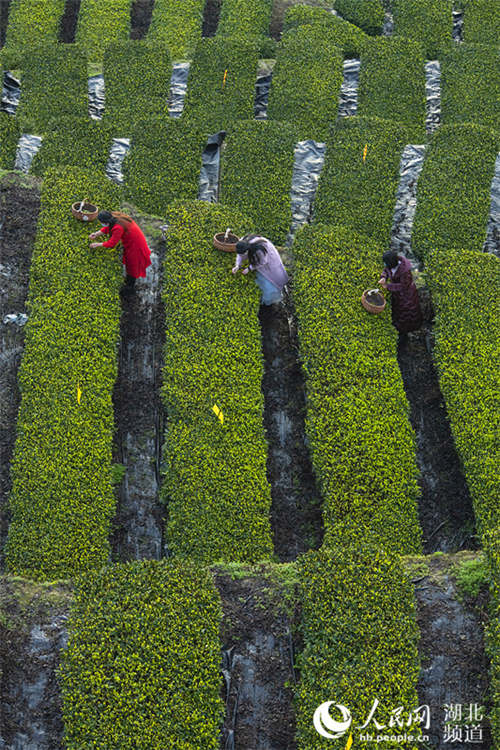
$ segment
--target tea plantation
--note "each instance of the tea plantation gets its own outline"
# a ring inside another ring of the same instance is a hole
[[[500,314],[500,45],[499,0],[311,0],[11,0],[4,5],[0,69],[19,79],[20,97],[15,112],[0,112],[0,264],[4,354],[18,417],[2,426],[2,454],[0,616],[0,686],[0,747],[33,750],[364,750],[375,747],[367,732],[379,732],[383,750],[441,747],[418,711],[430,700],[422,684],[429,622],[416,597],[414,586],[426,576],[408,573],[408,560],[431,557],[421,432],[401,362],[401,342],[391,322],[390,293],[383,314],[370,316],[360,304],[362,292],[378,284],[385,250],[409,255],[427,313],[424,332],[413,334],[437,374],[437,393],[420,395],[421,408],[438,399],[470,500],[469,537],[483,570],[481,643],[488,691],[470,698],[451,682],[448,700],[481,702],[485,718],[443,730],[440,741],[458,747],[500,748]],[[69,208],[84,199],[101,208],[134,214],[147,237],[155,259],[133,300],[120,299],[120,247],[89,249],[89,234],[101,225],[76,221]],[[118,383],[140,368],[148,373],[159,405],[154,435],[126,426],[140,440],[141,461],[155,466],[155,518],[141,501],[130,467],[122,464],[119,443],[124,398]],[[254,231],[277,245],[290,277],[283,305],[265,316],[252,275],[231,274],[235,256],[214,250],[212,237],[228,228],[239,237]],[[18,260],[1,228],[22,220],[1,202],[16,180],[41,195],[24,294],[25,324],[14,345],[9,290]],[[410,182],[411,241],[394,246],[395,213],[403,151],[408,144],[426,146],[422,169]],[[289,435],[304,447],[318,502],[278,504],[281,473],[295,471]],[[161,553],[154,559],[121,556],[116,539],[135,535],[122,503],[129,497],[145,535],[154,523],[161,529]],[[64,615],[57,619],[58,637],[9,610],[14,599],[24,613],[48,600],[44,616],[56,611],[56,587],[64,587]],[[264,384],[270,372],[279,379],[284,346],[296,369],[286,375],[305,399],[290,423],[290,396]],[[152,362],[133,360],[131,342],[140,315],[162,343]],[[276,540],[285,518],[306,540],[307,552],[288,563]],[[430,133],[427,61],[440,62],[439,126]],[[50,670],[22,677],[17,655],[39,647]],[[180,117],[169,112],[180,62],[190,64]],[[325,144],[324,161],[314,170],[299,164],[297,146]],[[104,94],[104,115],[90,117],[88,80],[98,75]],[[22,135],[42,137],[26,176],[19,170]],[[109,160],[116,139],[128,139],[120,180],[110,179]],[[255,118],[256,83],[270,81],[264,116]],[[200,171],[212,174],[212,201],[200,200]],[[278,648],[277,622],[289,636],[274,662],[261,656]],[[355,115],[339,117],[339,103],[348,95],[355,99]],[[345,62],[359,59],[359,77],[348,83]],[[292,237],[290,229],[299,204],[307,219]],[[470,547],[451,538],[447,553]],[[256,635],[258,609],[268,630]],[[244,581],[249,596],[230,592]],[[271,732],[264,711],[277,714]],[[430,445],[437,460],[443,446]],[[279,683],[285,665],[291,678]],[[459,11],[461,32],[452,30]]]

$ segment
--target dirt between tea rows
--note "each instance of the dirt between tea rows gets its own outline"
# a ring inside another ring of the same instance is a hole
[[[0,366],[1,370],[0,385],[0,561],[3,560],[3,549],[8,525],[6,505],[11,486],[10,466],[16,435],[16,422],[20,399],[17,375],[24,345],[24,327],[14,323],[3,324],[5,315],[24,314],[28,288],[30,267],[40,203],[39,190],[39,181],[31,178],[8,175],[0,180]]]

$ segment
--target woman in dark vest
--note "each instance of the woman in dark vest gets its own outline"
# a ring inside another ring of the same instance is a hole
[[[399,332],[404,334],[422,327],[422,315],[417,288],[413,280],[410,261],[405,257],[391,251],[383,254],[383,260],[385,267],[378,282],[383,288],[388,289],[391,293],[392,323]]]

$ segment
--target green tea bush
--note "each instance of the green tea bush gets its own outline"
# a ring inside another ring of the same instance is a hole
[[[367,719],[375,699],[379,700],[374,719],[388,728],[392,710],[404,706],[403,719],[419,705],[416,687],[419,674],[418,639],[413,588],[398,559],[375,545],[371,546],[358,540],[355,545],[310,552],[298,559],[298,565],[303,612],[304,651],[298,657],[301,678],[296,690],[297,732],[298,750],[325,750],[325,740],[314,729],[312,717],[317,707],[327,700],[342,704],[350,710],[353,720],[352,727],[359,726]],[[373,742],[359,740],[360,731],[352,729],[354,747],[366,750],[373,747]],[[326,741],[334,750],[344,750],[349,731],[341,739]],[[416,743],[400,742],[397,747],[414,750]],[[421,733],[419,726],[414,724],[407,732],[417,736]],[[387,728],[380,733],[397,734],[403,730]],[[375,732],[372,723],[364,732]],[[383,743],[386,748],[397,745]]]
[[[75,168],[59,169],[46,172],[41,197],[41,209],[31,267],[25,347],[19,374],[21,400],[12,468],[13,483],[10,504],[12,518],[6,548],[7,569],[16,574],[37,580],[65,578],[106,564],[110,551],[108,538],[115,509],[115,499],[110,479],[114,428],[112,394],[117,372],[116,354],[119,337],[120,308],[118,290],[121,277],[120,263],[106,252],[89,250],[88,230],[96,226],[77,222],[70,214],[70,204],[85,197],[101,207],[118,207],[116,187],[110,182]]]
[[[464,21],[463,26],[463,37],[465,42],[496,46],[500,45],[500,5],[497,0],[468,0],[465,5]]]
[[[23,51],[21,87],[21,96],[17,115],[25,132],[33,132],[40,135],[47,132],[51,120],[69,116],[81,118],[88,117],[88,86],[87,59],[84,51],[74,45],[54,45],[27,49]]]
[[[65,0],[11,0],[8,16],[8,24],[6,34],[6,48],[12,49],[16,48],[21,49],[35,45],[44,44],[48,45],[55,44],[58,40],[60,23],[65,7]]]
[[[437,58],[441,52],[452,46],[453,11],[453,0],[394,0],[393,4],[394,20],[394,34],[420,43],[424,49],[426,57],[432,59]]]
[[[335,46],[337,37],[332,29],[319,25],[304,25],[284,34],[278,49],[276,63],[274,69],[267,113],[269,120],[288,121],[293,122],[299,139],[312,139],[323,141],[327,138],[331,123],[335,122],[337,115],[339,94],[343,79],[343,52]]]
[[[498,293],[500,286],[500,261],[495,255],[479,252],[469,252],[464,260],[464,250],[445,250],[437,248],[426,257],[427,276],[436,314],[434,355],[439,375],[440,387],[444,397],[454,441],[461,459],[473,502],[478,531],[486,553],[490,571],[490,618],[485,630],[485,643],[490,662],[490,689],[493,708],[490,717],[494,739],[500,739],[500,512],[498,504],[500,485],[498,470],[500,455],[498,436],[500,429],[500,355]]]
[[[407,131],[402,125],[377,118],[350,117],[339,121],[328,140],[324,167],[320,177],[315,202],[315,220],[323,223],[347,226],[368,236],[388,250],[399,175],[400,157],[405,145],[409,142]]]
[[[407,127],[410,143],[422,143],[425,139],[426,100],[425,61],[421,46],[415,42],[398,38],[371,39],[364,47],[361,56],[358,97],[358,108],[357,113],[361,116],[379,117],[403,123]]]
[[[374,246],[373,241],[342,227],[308,226],[299,232],[293,246],[295,262],[294,295],[298,319],[301,356],[306,376],[307,400],[306,430],[309,438],[312,461],[324,502],[325,545],[333,546],[363,539],[403,554],[417,553],[420,549],[420,530],[417,505],[419,495],[415,439],[409,420],[409,409],[396,356],[397,337],[387,312],[376,316],[368,314],[360,304],[361,293],[375,284],[380,275],[383,249]]]
[[[488,534],[483,539],[491,573],[490,582],[489,621],[485,627],[485,649],[490,661],[490,697],[492,708],[489,717],[492,729],[493,741],[497,746],[500,739],[500,533],[498,527],[489,530]]]
[[[494,173],[496,156],[500,147],[500,136],[498,132],[473,124],[441,126],[434,134],[417,184],[417,204],[412,235],[412,248],[420,258],[424,258],[431,249],[438,248],[442,250],[460,248],[464,250],[482,250],[486,234],[491,198],[491,183]]]
[[[18,118],[10,115],[4,112],[0,112],[0,168],[9,170],[13,169],[16,157],[17,144],[21,135],[21,130]]]
[[[112,129],[106,124],[87,118],[66,117],[49,122],[48,131],[44,136],[41,147],[34,157],[30,170],[33,174],[42,176],[48,168],[59,166],[77,166],[92,170],[97,175],[104,176],[113,139]]]
[[[184,120],[156,117],[137,124],[132,138],[131,147],[123,163],[123,172],[127,188],[128,199],[144,211],[159,215],[163,215],[169,203],[175,199],[195,199],[198,194],[200,172],[202,160],[202,153],[207,141],[208,133],[195,123],[186,124]]]
[[[168,116],[168,100],[172,68],[168,49],[163,45],[153,45],[143,41],[129,41],[110,44],[104,52],[104,73],[106,102],[104,120],[113,123],[115,135],[126,137],[132,134],[136,121],[157,116]]]
[[[251,230],[268,237],[276,244],[283,244],[291,224],[291,188],[295,145],[298,140],[295,127],[287,123],[254,121],[236,122],[227,137],[221,160],[221,178],[220,201],[243,211],[255,223]]]
[[[273,0],[224,0],[222,4],[217,32],[218,35],[228,35],[237,34],[243,36],[253,35],[262,36],[268,36],[269,32],[272,10]]]
[[[65,747],[69,750],[88,748],[131,750],[151,750],[156,747],[175,750],[214,750],[218,748],[219,726],[223,716],[223,703],[220,697],[220,651],[219,630],[221,615],[220,599],[209,572],[190,563],[181,564],[170,561],[143,561],[114,566],[79,578],[69,622],[69,640],[67,650],[63,652],[61,670]]]
[[[277,45],[278,44],[276,40],[270,37],[260,36],[262,37],[258,37],[259,45],[259,54],[260,58],[265,59],[275,59],[276,55]]]
[[[490,571],[487,559],[484,553],[480,554],[470,559],[465,559],[454,567],[454,574],[457,584],[459,595],[463,600],[476,599],[490,580]]]
[[[461,122],[474,122],[492,128],[500,129],[500,49],[483,45],[462,44],[452,48],[446,55],[441,56],[441,123],[446,124]]]
[[[155,0],[151,22],[147,37],[150,41],[167,46],[174,61],[179,59],[191,56],[201,36],[205,0],[160,0]]]
[[[500,496],[500,479],[498,471],[500,456],[498,437],[500,429],[500,354],[498,294],[500,287],[500,259],[488,253],[477,252],[464,254],[463,250],[448,250],[438,245],[426,258],[426,267],[436,315],[434,355],[438,370],[441,390],[444,396],[455,444],[462,461],[474,505],[478,529],[481,535],[500,526],[500,509],[497,501]]]
[[[163,397],[168,419],[164,447],[165,480],[162,489],[168,512],[167,545],[172,553],[191,557],[206,564],[219,560],[252,562],[268,557],[272,551],[269,516],[271,500],[266,474],[266,443],[263,430],[263,398],[261,388],[263,369],[258,312],[258,291],[248,277],[229,273],[236,257],[215,250],[212,246],[213,235],[229,227],[240,237],[253,227],[235,211],[214,204],[193,202],[176,204],[168,209],[163,297],[165,306],[166,334]],[[222,422],[213,411],[214,405],[222,411]]]
[[[369,34],[374,35],[381,33],[384,20],[384,8],[381,0],[335,0],[334,7],[344,19],[359,27]]]
[[[216,37],[201,40],[197,47],[190,69],[187,90],[182,118],[197,120],[212,131],[227,130],[235,120],[252,118],[254,114],[255,87],[258,63],[258,41],[255,37],[248,39],[241,37]]]
[[[364,44],[368,38],[366,34],[356,26],[322,8],[298,4],[291,6],[286,12],[283,27],[283,33],[303,25],[310,25],[322,28],[327,27],[334,40],[335,45],[344,51],[344,56],[348,58],[359,57]]]
[[[83,46],[87,51],[90,61],[101,61],[105,49],[110,43],[127,40],[130,34],[131,26],[131,8],[133,0],[81,0],[76,31],[75,41]]]
[[[283,20],[282,34],[286,34],[290,30],[305,24],[313,24],[317,23],[326,26],[330,26],[334,25],[333,20],[335,19],[340,20],[338,16],[334,16],[331,11],[323,7],[308,5],[299,3],[291,5],[286,9]]]

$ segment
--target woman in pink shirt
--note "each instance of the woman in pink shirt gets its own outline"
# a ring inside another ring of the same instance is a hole
[[[288,276],[277,250],[271,241],[264,237],[251,234],[242,238],[236,245],[237,260],[232,270],[233,275],[241,269],[243,274],[247,274],[249,270],[255,271],[257,284],[261,290],[261,304],[270,305],[282,300],[282,291],[288,280]],[[248,260],[249,264],[247,268],[242,268],[243,263]]]

